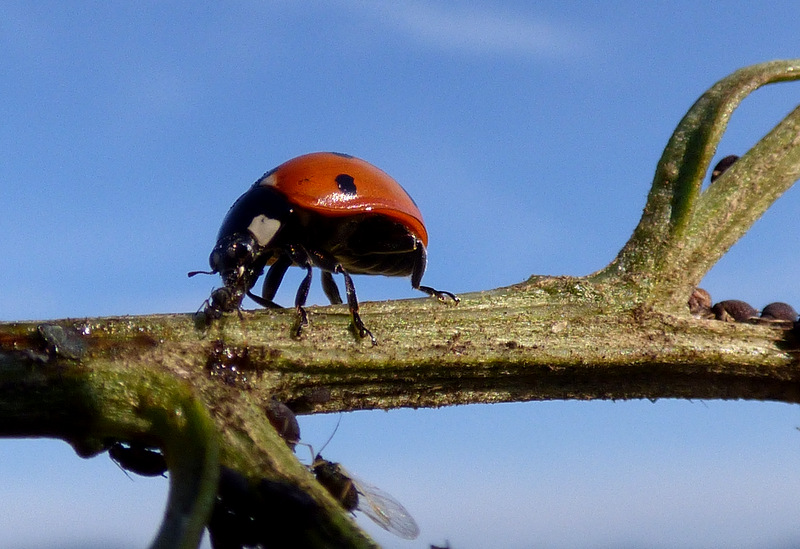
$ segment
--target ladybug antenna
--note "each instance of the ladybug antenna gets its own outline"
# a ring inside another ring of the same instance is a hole
[[[217,271],[192,271],[188,273],[187,272],[188,277],[192,277],[196,275],[201,274],[211,275],[216,274]]]

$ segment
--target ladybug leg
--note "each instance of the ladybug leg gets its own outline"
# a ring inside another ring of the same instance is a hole
[[[273,301],[273,300],[287,270],[292,263],[292,259],[287,255],[281,254],[267,272],[262,289],[262,293],[261,297],[256,296],[249,292],[248,295],[259,304],[268,308],[282,308]]]
[[[329,271],[322,271],[322,283],[323,289],[331,304],[335,305],[340,304],[343,302],[336,284],[333,278],[333,274]]]
[[[460,298],[456,295],[450,292],[437,290],[428,286],[421,285],[421,280],[426,268],[427,262],[427,255],[425,247],[421,242],[417,241],[417,254],[412,269],[411,280],[412,288],[424,292],[430,296],[436,297],[440,301],[444,302],[446,298],[450,298],[456,304],[460,302]]]
[[[349,273],[338,264],[335,270],[344,276],[346,294],[349,308],[355,328],[361,338],[369,336],[373,345],[377,345],[377,341],[373,334],[366,328],[358,312],[359,306],[353,281]]]
[[[448,297],[455,303],[460,303],[460,298],[456,295],[448,291],[437,290],[431,287],[427,286],[418,286],[416,289],[424,292],[431,296],[435,297],[440,301],[444,302]]]
[[[310,262],[305,265],[304,266],[307,272],[297,291],[295,302],[295,307],[299,318],[299,322],[295,334],[299,338],[304,327],[308,326],[308,318],[307,313],[304,307],[307,299],[312,279],[312,266]]]

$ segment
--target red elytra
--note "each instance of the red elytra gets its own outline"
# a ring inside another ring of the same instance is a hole
[[[255,185],[272,186],[281,191],[295,204],[329,216],[344,216],[367,212],[385,215],[401,223],[427,247],[428,236],[421,213],[412,198],[399,183],[386,173],[368,162],[346,154],[327,152],[315,152],[296,157],[267,172]]]

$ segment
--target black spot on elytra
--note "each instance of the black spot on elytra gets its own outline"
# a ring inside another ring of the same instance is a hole
[[[335,179],[338,186],[341,191],[346,194],[353,195],[357,194],[357,191],[354,179],[351,175],[345,174],[338,174]]]

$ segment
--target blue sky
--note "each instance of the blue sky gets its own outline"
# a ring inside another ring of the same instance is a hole
[[[220,221],[234,199],[265,171],[298,154],[319,150],[349,152],[379,166],[402,183],[420,206],[430,234],[428,284],[461,293],[516,283],[532,274],[583,275],[603,267],[627,240],[639,219],[656,162],[677,122],[702,91],[737,68],[756,62],[800,56],[797,2],[701,2],[432,2],[335,0],[327,2],[257,1],[202,5],[186,2],[5,2],[0,19],[0,159],[3,289],[0,295],[0,320],[12,320],[195,311],[218,281],[207,277],[186,278],[186,271],[205,268]],[[557,402],[346,414],[326,454],[403,502],[423,529],[419,540],[410,543],[370,529],[386,547],[417,548],[448,540],[454,549],[489,547],[787,547],[799,544],[800,415],[794,406],[761,403],[645,402]],[[118,548],[146,546],[162,514],[166,482],[126,477],[107,457],[83,461],[57,440],[0,442],[0,531],[11,548],[84,546],[87,540]],[[716,300],[743,298],[758,308],[778,299],[800,306],[796,282],[799,192],[792,188],[710,272],[703,284]],[[777,85],[755,92],[734,115],[718,155],[742,154],[798,103],[800,83]],[[414,297],[406,279],[356,277],[361,301]],[[328,437],[336,417],[303,418],[303,438],[318,446]],[[288,275],[276,300],[291,305],[300,275]],[[326,302],[316,285],[309,302]]]

